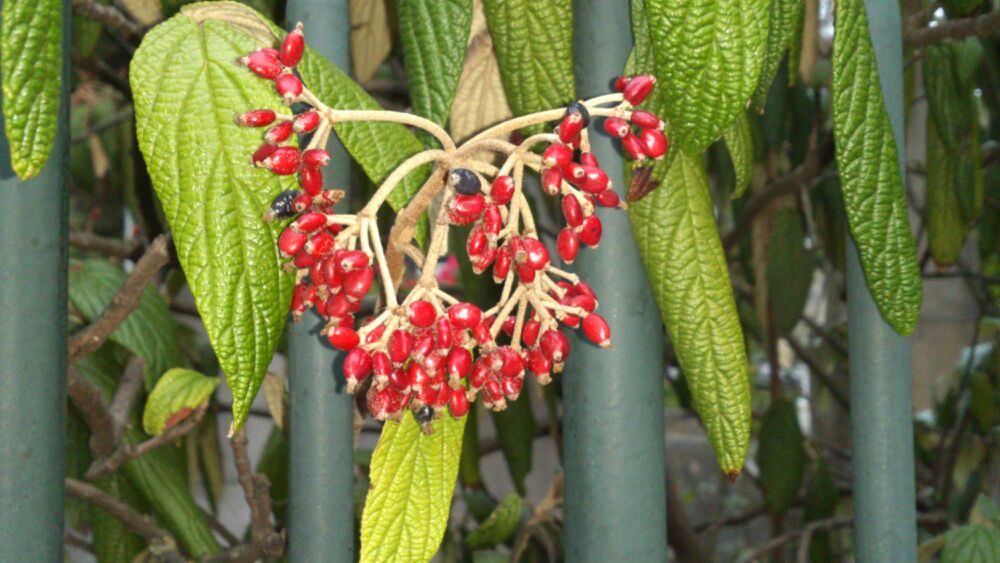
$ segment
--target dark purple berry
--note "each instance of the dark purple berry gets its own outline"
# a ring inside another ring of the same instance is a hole
[[[589,112],[585,105],[579,100],[568,105],[566,109],[566,114],[567,116],[574,113],[579,114],[582,121],[582,125],[584,128],[588,126],[590,117]]]
[[[481,183],[479,178],[473,171],[463,168],[455,168],[450,170],[448,181],[449,185],[454,188],[457,193],[465,195],[473,195],[481,192]]]
[[[269,209],[265,214],[265,220],[282,219],[294,216],[296,213],[292,206],[295,199],[299,196],[301,192],[297,190],[288,190],[275,197],[271,204]]]

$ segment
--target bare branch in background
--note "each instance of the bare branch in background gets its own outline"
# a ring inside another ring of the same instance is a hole
[[[105,5],[97,3],[95,0],[72,0],[72,6],[75,11],[85,17],[100,22],[109,27],[117,30],[127,35],[136,37],[141,36],[144,32],[144,28],[129,18],[117,8],[112,5]]]
[[[120,441],[129,422],[131,412],[136,400],[144,387],[145,362],[140,356],[133,356],[126,367],[124,372],[118,383],[114,396],[108,410],[112,423],[112,431],[113,441],[116,445]]]
[[[959,39],[976,36],[981,37],[987,37],[996,33],[1000,32],[1000,12],[993,12],[982,15],[939,22],[937,26],[905,31],[904,42],[907,47],[922,47],[949,39]]]
[[[84,250],[89,250],[98,252],[112,256],[124,258],[133,254],[141,245],[140,241],[135,239],[124,241],[119,239],[103,237],[86,232],[78,231],[72,231],[69,236],[69,242],[71,246]]]
[[[280,556],[284,550],[284,539],[280,534],[275,532],[271,522],[271,509],[269,491],[270,484],[266,476],[253,473],[247,449],[248,440],[246,436],[245,429],[241,429],[231,440],[232,448],[239,481],[244,491],[245,498],[251,513],[251,528],[252,546],[260,556]]]

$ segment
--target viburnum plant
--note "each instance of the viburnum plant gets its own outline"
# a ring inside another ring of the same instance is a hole
[[[602,117],[605,132],[621,139],[624,150],[635,160],[662,159],[668,150],[663,121],[651,112],[635,109],[652,91],[656,78],[646,75],[616,78],[615,93],[512,119],[484,130],[460,146],[436,123],[411,114],[387,111],[336,110],[321,101],[293,72],[305,49],[301,22],[283,40],[280,49],[259,48],[237,62],[273,85],[285,105],[303,108],[294,114],[256,108],[235,116],[239,126],[266,128],[263,144],[252,154],[251,163],[281,176],[297,175],[300,188],[278,194],[263,218],[268,221],[291,219],[276,242],[296,280],[290,311],[295,320],[312,307],[326,322],[321,332],[333,347],[347,352],[342,364],[349,392],[365,389],[368,410],[375,419],[400,419],[409,408],[427,433],[446,408],[453,418],[463,417],[480,394],[486,407],[498,412],[520,396],[527,372],[543,385],[562,369],[571,347],[563,328],[579,328],[590,342],[602,347],[611,346],[610,326],[598,312],[597,294],[576,275],[556,266],[538,233],[525,193],[525,170],[539,172],[543,193],[558,198],[566,225],[559,233],[555,251],[564,263],[571,264],[582,246],[597,247],[603,227],[594,210],[599,206],[625,207],[589,147],[591,119]],[[385,180],[362,208],[350,214],[333,209],[344,197],[343,190],[323,189],[322,171],[331,159],[325,148],[334,124],[352,121],[389,121],[421,128],[435,138],[443,148],[425,150],[404,161]],[[450,226],[472,225],[465,247],[476,274],[489,272],[495,283],[504,285],[498,303],[484,311],[441,290],[435,275],[439,259],[446,251]],[[399,216],[384,246],[376,215],[401,180],[418,167],[433,162],[436,170]],[[439,198],[426,254],[413,241],[415,221]],[[377,277],[380,281],[380,305],[372,317],[357,319],[356,314]],[[398,293],[405,256],[420,267],[415,287],[403,297]],[[553,132],[532,135],[515,144],[507,140],[516,130],[559,120]],[[301,149],[293,138],[296,134],[309,137]],[[504,163],[498,167],[490,162],[498,154]]]

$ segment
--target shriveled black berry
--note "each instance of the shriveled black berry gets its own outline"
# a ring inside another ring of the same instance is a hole
[[[566,116],[575,113],[581,115],[583,127],[587,127],[590,119],[589,111],[581,101],[577,101],[568,105],[566,111]]]
[[[271,219],[280,218],[289,218],[296,214],[292,206],[294,199],[299,196],[301,192],[297,190],[288,190],[275,197],[266,216]]]
[[[425,424],[431,422],[434,416],[434,410],[430,405],[425,405],[417,410],[414,416],[417,422],[421,424]]]
[[[463,168],[455,168],[450,170],[448,180],[449,185],[453,187],[456,192],[465,195],[473,195],[481,191],[481,183],[479,178],[473,171]]]

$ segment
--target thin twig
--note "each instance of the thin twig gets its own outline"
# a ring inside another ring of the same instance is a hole
[[[131,106],[124,110],[90,127],[79,135],[72,137],[71,144],[77,144],[85,142],[93,135],[97,134],[107,129],[123,123],[132,117],[135,112]]]
[[[171,534],[158,526],[148,517],[138,512],[116,497],[103,491],[96,487],[87,483],[70,478],[65,478],[65,485],[67,494],[99,508],[118,520],[131,532],[147,540],[151,545],[150,551],[157,554],[161,560],[176,562],[182,562],[187,560],[178,552],[177,543]]]
[[[79,231],[72,231],[69,236],[69,241],[70,245],[83,250],[90,250],[117,257],[127,257],[133,254],[139,247],[141,243],[136,239],[125,241],[118,239],[103,237],[90,233]]]
[[[78,410],[91,430],[90,448],[94,455],[99,456],[108,455],[114,448],[113,421],[105,406],[100,390],[73,367],[69,365],[67,373],[68,394],[73,404]]]
[[[73,336],[69,343],[69,360],[70,366],[82,356],[97,350],[106,340],[138,306],[143,292],[161,268],[169,262],[168,243],[169,235],[160,235],[153,242],[131,272],[123,285],[114,296],[99,318],[93,323]]]
[[[850,412],[850,404],[848,398],[838,386],[830,375],[822,367],[819,363],[806,348],[793,337],[785,339],[798,357],[808,366],[810,370],[816,377],[829,391],[832,397],[837,404],[843,408],[845,412]]]
[[[140,356],[134,356],[129,362],[116,388],[111,404],[107,409],[112,422],[112,436],[115,444],[119,442],[129,422],[132,408],[144,386],[144,372],[145,362]]]
[[[244,491],[244,495],[251,512],[251,528],[252,546],[265,555],[280,556],[284,550],[284,540],[281,535],[274,531],[271,521],[271,510],[269,492],[269,482],[266,476],[253,473],[247,450],[248,441],[245,430],[242,428],[230,439],[239,481]]]
[[[115,6],[99,4],[94,0],[72,0],[72,7],[81,15],[87,18],[98,21],[109,27],[117,30],[129,36],[139,36],[143,34],[143,27],[130,19]]]
[[[207,403],[205,403],[184,420],[158,435],[148,439],[134,446],[127,444],[120,445],[114,452],[103,458],[94,461],[85,474],[85,478],[92,481],[102,478],[112,473],[125,462],[138,457],[165,444],[170,443],[188,433],[199,425],[207,408]]]
[[[988,37],[1000,31],[1000,12],[992,12],[982,15],[940,22],[936,26],[907,31],[904,35],[904,42],[906,47],[914,48],[921,47],[949,39],[960,39],[973,36]]]
[[[213,530],[219,533],[230,547],[238,546],[241,543],[238,537],[216,518],[212,513],[200,507],[203,516]]]

